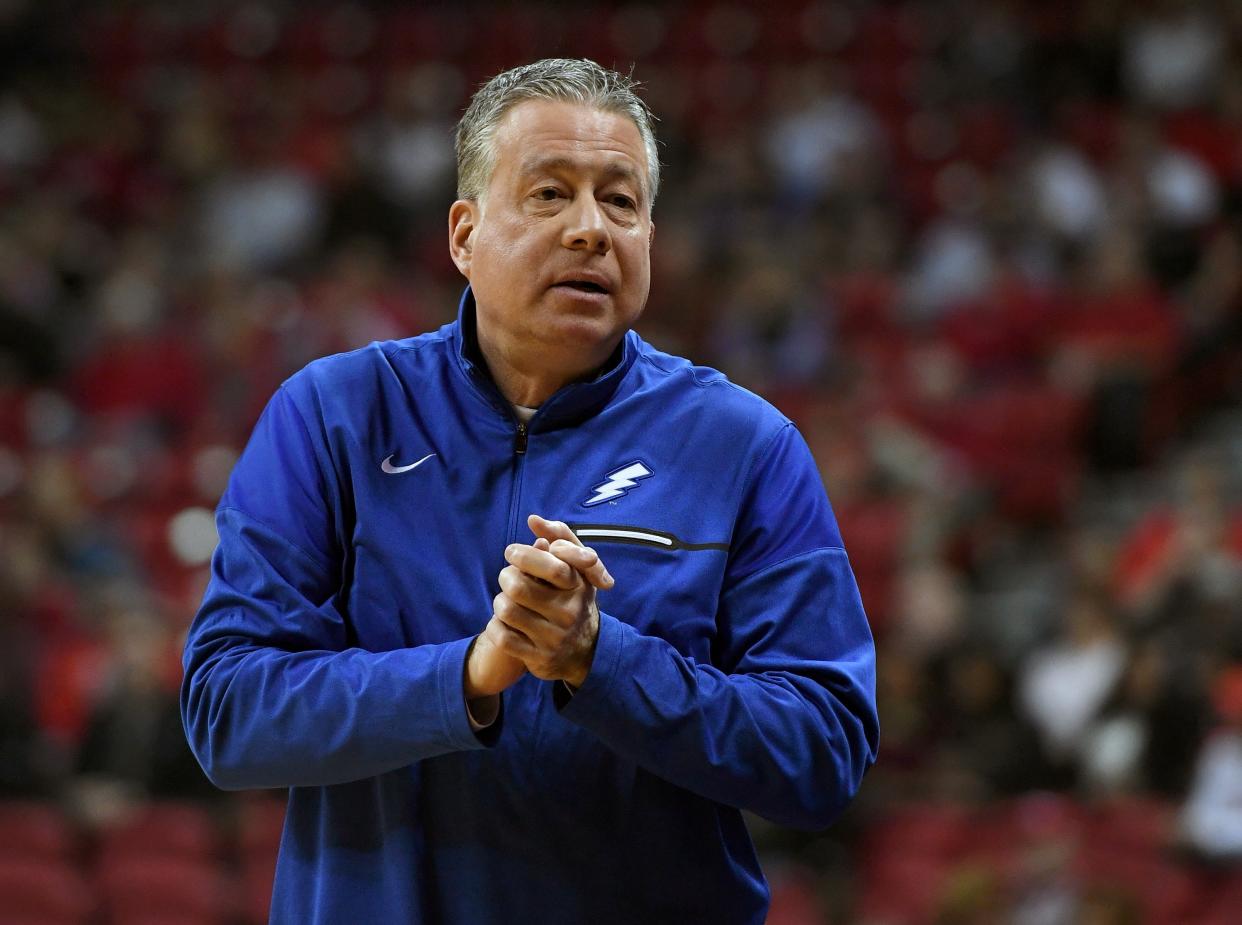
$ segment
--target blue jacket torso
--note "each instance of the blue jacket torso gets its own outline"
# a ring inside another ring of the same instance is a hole
[[[739,808],[792,826],[823,827],[850,801],[875,753],[874,649],[854,580],[816,466],[795,427],[772,407],[715,372],[659,352],[629,332],[602,377],[563,388],[522,428],[477,356],[469,289],[458,320],[433,333],[318,360],[286,382],[266,408],[221,500],[212,579],[187,641],[182,703],[188,737],[207,773],[219,786],[291,788],[271,913],[278,923],[762,923],[768,895]],[[573,697],[528,675],[503,694],[501,718],[481,733],[471,731],[461,693],[466,646],[488,621],[506,544],[533,540],[524,522],[530,512],[567,522],[599,553],[617,584],[599,595],[600,631],[590,677]]]

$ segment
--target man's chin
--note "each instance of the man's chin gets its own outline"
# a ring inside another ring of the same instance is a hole
[[[617,339],[623,331],[619,331],[615,320],[610,316],[591,316],[584,314],[562,314],[550,319],[540,327],[539,336],[544,342],[562,344],[586,350],[593,346]]]
[[[566,286],[554,286],[549,289],[549,293],[553,298],[558,306],[568,306],[575,310],[600,312],[605,311],[614,305],[614,296],[608,292],[589,290]]]

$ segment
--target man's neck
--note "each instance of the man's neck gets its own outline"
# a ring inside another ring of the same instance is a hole
[[[479,348],[493,379],[501,393],[510,403],[536,409],[560,388],[573,382],[588,381],[596,377],[615,349],[615,344],[608,348],[601,358],[591,357],[587,364],[559,365],[545,354],[541,357],[529,357],[498,345],[479,332],[478,339]]]

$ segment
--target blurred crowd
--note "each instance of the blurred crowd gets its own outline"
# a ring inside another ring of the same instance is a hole
[[[76,3],[0,2],[0,798],[49,798],[90,827],[151,799],[217,799],[186,751],[176,710],[180,639],[200,598],[215,537],[211,511],[258,412],[281,380],[315,357],[450,321],[463,285],[446,252],[446,208],[454,197],[453,125],[474,87],[499,69],[543,56],[585,56],[635,74],[656,114],[665,182],[656,208],[652,295],[639,333],[766,395],[798,422],[820,461],[880,648],[881,758],[856,805],[828,836],[794,836],[754,822],[778,891],[772,922],[1128,922],[1149,920],[1158,883],[1168,921],[1226,922],[1242,903],[1236,863],[1242,856],[1242,6],[1222,0],[934,0],[654,4]],[[1131,872],[1096,876],[1090,851],[1146,819]],[[989,842],[984,818],[1012,823]]]

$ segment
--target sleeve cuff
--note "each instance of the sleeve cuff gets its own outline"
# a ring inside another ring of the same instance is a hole
[[[476,699],[473,709],[470,700],[466,702],[467,715],[472,729],[476,733],[491,726],[497,719],[500,707],[500,694],[493,695],[494,699],[488,697]]]
[[[557,710],[568,719],[576,721],[588,717],[608,704],[616,673],[624,652],[626,637],[632,630],[614,617],[601,611],[599,617],[599,629],[592,666],[582,685],[572,692],[564,682],[553,685],[553,699]]]
[[[503,721],[503,696],[501,697],[495,720],[476,732],[472,725],[465,697],[463,682],[466,656],[474,637],[468,637],[445,644],[438,668],[440,701],[446,739],[450,748],[458,750],[476,749],[494,745],[499,736]]]

